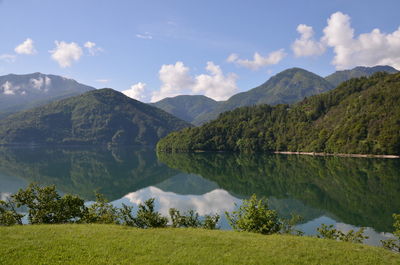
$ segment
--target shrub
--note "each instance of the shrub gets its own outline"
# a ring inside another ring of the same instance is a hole
[[[393,225],[393,226],[395,230],[393,233],[396,238],[395,239],[391,239],[383,240],[381,242],[384,248],[388,249],[393,251],[400,252],[400,214],[393,214],[393,217],[395,221]]]
[[[5,201],[1,200],[0,201],[0,226],[8,226],[18,224],[22,224],[22,219],[23,215],[18,213],[16,211],[14,203],[10,200]]]
[[[193,210],[189,210],[186,215],[181,215],[178,209],[172,208],[171,207],[169,211],[172,223],[171,226],[174,227],[192,227],[196,228],[201,227],[207,229],[215,229],[217,228],[217,224],[220,218],[221,217],[217,214],[213,215],[205,215],[204,219],[202,222],[199,218],[199,217],[198,213],[194,212]]]
[[[137,212],[137,216],[134,220],[136,226],[140,228],[155,228],[166,227],[168,222],[168,218],[164,217],[159,213],[154,211],[154,198],[147,199],[143,204],[139,204],[139,208]]]
[[[226,216],[230,225],[234,230],[239,231],[245,231],[258,233],[265,234],[271,234],[279,232],[282,228],[282,224],[280,220],[276,211],[268,208],[267,201],[258,200],[255,194],[249,200],[244,200],[242,204],[237,211],[233,211],[231,214],[226,211]]]
[[[96,202],[89,206],[84,212],[83,222],[88,223],[114,224],[118,224],[119,222],[119,218],[118,209],[109,203],[107,199],[101,194],[100,193],[96,193]]]
[[[50,224],[63,223],[78,222],[82,218],[85,209],[84,200],[76,196],[70,195],[66,195],[62,198],[57,192],[55,186],[40,187],[36,184],[31,184],[24,190],[20,189],[17,193],[11,196],[12,203],[15,203],[16,207],[28,207],[28,219],[31,224]]]
[[[358,230],[359,231],[350,230],[349,232],[345,233],[341,231],[334,228],[333,229],[333,224],[328,226],[322,223],[321,227],[317,228],[318,233],[317,237],[320,238],[330,239],[342,241],[347,242],[358,243],[362,243],[364,240],[370,238],[367,236],[362,235],[364,234],[365,228],[363,227]]]

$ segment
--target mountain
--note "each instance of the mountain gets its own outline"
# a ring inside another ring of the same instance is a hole
[[[171,134],[159,141],[157,146],[159,151],[186,151],[205,150],[220,151],[224,150],[235,151],[293,151],[339,153],[368,154],[400,154],[400,73],[396,74],[377,73],[368,78],[364,77],[349,80],[343,83],[335,89],[323,94],[312,96],[292,106],[283,104],[274,107],[266,105],[239,108],[220,115],[218,119],[199,127],[186,129]]]
[[[212,111],[218,106],[219,102],[205,96],[201,95],[182,95],[170,98],[166,98],[154,103],[149,104],[156,107],[157,107],[177,117],[190,123],[194,123],[197,117],[201,115],[206,115]]]
[[[338,71],[324,78],[335,87],[342,83],[343,82],[348,80],[352,78],[356,78],[365,76],[369,76],[377,72],[397,73],[398,71],[394,68],[390,66],[383,66],[365,67],[359,66],[349,70]]]
[[[209,113],[206,113],[198,117],[195,124],[200,124],[217,118],[220,113],[234,109],[238,107],[265,104],[273,105],[282,104],[289,104],[300,101],[306,97],[324,92],[334,88],[330,83],[321,77],[315,74],[300,68],[292,68],[281,72],[271,78],[263,84],[246,92],[239,93],[233,96],[226,101],[218,105],[216,109]]]
[[[50,103],[46,105],[14,114],[0,120],[0,144],[103,144],[110,143],[118,145],[153,145],[162,137],[171,132],[191,125],[161,110],[130,98],[119,92],[109,89],[101,89],[87,92],[81,95]]]
[[[32,73],[34,74],[19,75],[11,74],[3,76],[0,76],[0,117],[3,117],[11,113],[41,105],[55,100],[77,95],[84,93],[91,90],[96,89],[79,83],[74,80],[54,75],[48,75],[40,73]]]

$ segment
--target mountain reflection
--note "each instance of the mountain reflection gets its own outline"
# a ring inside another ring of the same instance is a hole
[[[233,194],[247,197],[254,193],[259,196],[278,199],[280,204],[284,203],[281,199],[290,199],[298,205],[300,201],[306,206],[305,211],[318,209],[338,221],[358,226],[372,227],[378,231],[392,231],[392,214],[400,211],[400,160],[329,157],[293,156],[280,155],[213,153],[177,154],[158,153],[159,159],[170,167],[186,173],[197,174],[216,183],[222,188]],[[294,208],[289,205],[288,209],[301,214],[307,213]]]

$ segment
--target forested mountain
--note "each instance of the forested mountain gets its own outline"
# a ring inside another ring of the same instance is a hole
[[[394,68],[390,66],[383,66],[365,67],[359,66],[350,70],[346,70],[338,71],[324,78],[335,87],[342,83],[343,82],[348,80],[352,78],[356,78],[365,76],[366,77],[378,72],[397,73],[398,71]]]
[[[219,102],[205,96],[201,95],[182,95],[170,98],[166,98],[154,103],[149,104],[156,107],[157,107],[181,119],[194,124],[196,123],[196,118],[199,116],[208,114],[212,111],[218,106]]]
[[[0,117],[3,117],[12,113],[22,110],[45,104],[55,100],[61,99],[81,94],[96,89],[79,83],[74,80],[54,75],[48,75],[40,73],[32,73],[34,74],[19,75],[11,74],[3,76],[0,76]]]
[[[11,115],[4,119],[0,120],[0,144],[103,144],[107,143],[129,145],[153,145],[162,137],[174,131],[191,125],[161,110],[130,98],[119,92],[109,89],[101,89],[88,92],[79,96],[72,97]]]
[[[317,75],[300,68],[292,68],[287,70],[283,71],[272,77],[268,81],[261,85],[246,92],[239,93],[233,96],[226,101],[219,104],[215,110],[211,112],[198,117],[195,124],[200,124],[217,118],[220,113],[244,106],[249,106],[263,104],[277,105],[278,104],[289,104],[300,101],[306,97],[327,91],[333,88],[331,84],[321,77]]]
[[[394,154],[400,154],[400,74],[377,73],[369,78],[364,77],[348,80],[335,89],[326,93],[310,97],[292,106],[285,104],[274,106],[264,105],[240,108],[221,114],[219,118],[200,127],[186,129],[169,135],[158,143],[158,150],[169,151],[221,150],[238,151],[302,151],[336,153]]]

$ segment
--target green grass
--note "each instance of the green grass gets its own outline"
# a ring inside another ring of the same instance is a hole
[[[26,225],[28,226],[0,227],[0,264],[247,264],[377,264],[400,264],[400,255],[380,248],[359,244],[354,244],[314,238],[277,235],[266,236],[249,233],[242,233],[230,231],[216,231],[197,229],[155,229],[143,230],[121,226],[111,225]]]

